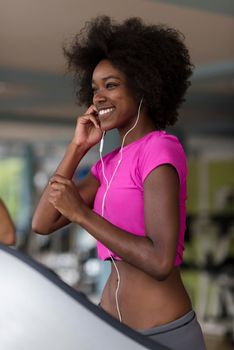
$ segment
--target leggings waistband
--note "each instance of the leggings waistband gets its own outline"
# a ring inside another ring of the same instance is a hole
[[[153,334],[160,334],[168,332],[182,327],[193,321],[196,316],[195,312],[192,310],[190,311],[181,317],[175,320],[163,325],[150,328],[148,329],[138,331],[144,335],[145,335],[149,336]]]

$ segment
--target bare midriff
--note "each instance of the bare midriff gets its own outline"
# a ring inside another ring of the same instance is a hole
[[[119,306],[123,323],[136,330],[142,330],[162,325],[175,320],[188,312],[192,309],[191,302],[182,282],[179,267],[174,267],[171,273],[165,280],[159,281],[155,278],[132,266],[122,261],[115,261],[120,275],[120,285],[118,295]],[[118,315],[115,298],[115,293],[117,286],[117,274],[114,266],[112,262],[112,268],[111,273],[104,288],[100,305],[103,309],[114,317],[118,319]]]

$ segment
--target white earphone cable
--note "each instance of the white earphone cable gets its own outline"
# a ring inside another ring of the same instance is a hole
[[[107,185],[106,190],[103,197],[102,204],[102,217],[104,217],[104,211],[106,196],[111,185],[113,179],[117,171],[122,160],[124,143],[127,135],[135,128],[138,122],[140,114],[142,102],[143,102],[143,98],[142,98],[139,104],[137,116],[136,121],[133,126],[127,132],[124,136],[122,142],[121,147],[119,152],[120,154],[120,158],[109,182],[108,181],[106,177],[102,155],[103,146],[104,142],[105,131],[104,130],[103,135],[100,144],[100,158],[102,165],[102,173]],[[111,259],[116,271],[117,275],[117,287],[115,293],[115,298],[117,311],[120,323],[121,321],[122,323],[122,318],[119,306],[118,295],[119,290],[120,286],[120,275],[116,264],[108,248],[107,249],[108,253]]]

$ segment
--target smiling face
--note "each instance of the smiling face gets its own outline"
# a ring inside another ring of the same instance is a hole
[[[118,128],[120,132],[130,128],[135,120],[137,113],[138,106],[127,84],[127,78],[121,71],[116,68],[107,60],[101,60],[94,70],[92,82],[93,96],[93,103],[98,111],[98,116],[100,120],[102,130],[110,130],[114,128]]]

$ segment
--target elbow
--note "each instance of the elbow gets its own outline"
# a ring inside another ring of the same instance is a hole
[[[32,222],[32,231],[37,234],[43,235],[47,235],[51,233],[53,231],[50,231],[48,227],[45,227],[41,225],[40,224],[36,219],[33,219]]]
[[[171,273],[173,269],[174,265],[172,262],[166,259],[159,264],[158,265],[158,261],[155,263],[153,268],[152,269],[152,273],[153,277],[157,279],[159,281],[163,281],[167,279]]]
[[[158,281],[165,281],[169,276],[172,270],[164,270],[160,271],[157,275],[156,278]]]
[[[48,230],[46,230],[38,226],[34,225],[32,225],[32,231],[37,234],[44,235],[49,235],[51,232]]]

